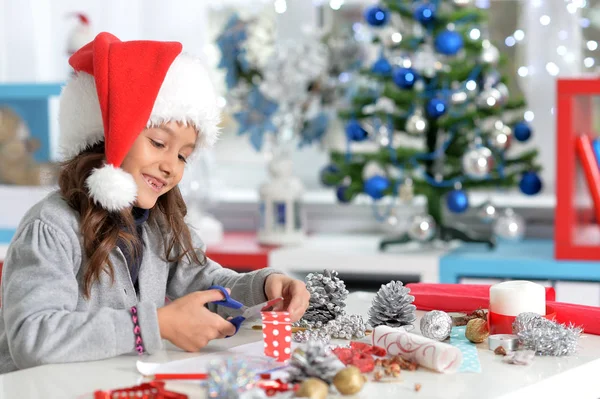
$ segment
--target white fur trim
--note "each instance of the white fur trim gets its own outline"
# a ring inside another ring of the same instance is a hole
[[[90,176],[85,180],[91,197],[105,209],[109,211],[118,211],[126,208],[132,206],[136,199],[137,195],[137,185],[133,177],[122,169],[106,163],[102,168],[94,169]]]
[[[59,138],[59,148],[60,156],[65,160],[74,157],[87,148],[97,143],[104,141],[104,131],[100,106],[93,76],[84,72],[79,72],[71,79],[63,89],[60,97],[59,116],[60,133]]]
[[[217,104],[217,97],[208,72],[200,60],[183,53],[178,55],[170,67],[160,89],[147,125],[149,127],[172,121],[182,122],[194,126],[199,133],[197,148],[211,148],[216,142],[220,132],[220,110]],[[80,71],[67,83],[61,94],[59,114],[60,131],[59,144],[60,155],[64,159],[70,159],[89,147],[104,140],[104,132],[101,112],[93,76]]]
[[[219,136],[220,110],[217,104],[217,97],[208,72],[200,60],[185,53],[182,53],[176,57],[168,71],[159,92],[152,111],[148,126],[154,126],[171,121],[183,122],[194,126],[199,133],[197,148],[203,148],[212,147],[216,142]]]

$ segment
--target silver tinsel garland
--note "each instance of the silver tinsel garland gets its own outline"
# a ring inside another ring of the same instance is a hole
[[[513,332],[517,335],[522,346],[526,349],[533,350],[537,355],[546,356],[567,356],[576,353],[577,349],[578,340],[582,332],[581,328],[573,326],[565,326],[545,318],[535,313],[525,312],[518,315],[513,324]]]
[[[303,347],[294,350],[289,365],[286,369],[288,376],[288,381],[293,382],[301,382],[308,378],[314,377],[322,380],[331,385],[333,379],[337,372],[345,367],[345,366],[329,348],[321,342],[313,341],[308,341]]]
[[[415,298],[411,295],[409,295],[410,289],[404,286],[401,281],[393,281],[382,286],[373,300],[369,312],[369,324],[373,327],[384,325],[392,327],[398,327],[403,326],[408,330],[414,328],[413,324],[416,320],[416,306],[412,304]]]
[[[310,273],[306,278],[306,287],[310,294],[309,306],[303,318],[304,321],[312,323],[316,328],[321,327],[331,320],[333,320],[344,312],[345,303],[348,293],[344,282],[338,278],[338,272],[325,269],[323,273]]]

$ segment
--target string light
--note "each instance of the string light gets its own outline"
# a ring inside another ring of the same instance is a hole
[[[512,36],[510,36],[506,38],[505,41],[506,46],[511,47],[513,47],[516,43],[516,41],[514,37]]]
[[[558,55],[564,56],[567,52],[567,48],[563,45],[559,45],[556,50]]]
[[[395,43],[400,43],[402,40],[402,34],[398,32],[396,32],[391,35],[392,42],[393,41]]]
[[[518,68],[518,72],[519,76],[524,77],[528,75],[528,68],[524,66],[522,66]]]
[[[334,10],[339,10],[344,3],[344,0],[330,0],[330,7]]]
[[[473,40],[477,40],[480,38],[481,34],[480,30],[476,28],[473,28],[469,33],[469,37]]]
[[[595,61],[594,59],[590,57],[586,57],[584,60],[584,66],[588,68],[590,68],[595,65]]]
[[[528,122],[532,122],[534,119],[534,112],[532,111],[526,111],[524,114],[524,119]]]
[[[549,74],[553,76],[557,76],[559,74],[560,70],[558,66],[553,62],[548,62],[546,65],[546,69]]]
[[[286,0],[275,0],[274,5],[275,11],[280,14],[281,14],[285,13],[287,9],[287,5]]]
[[[588,41],[587,44],[587,48],[591,51],[595,51],[598,47],[598,43],[595,41]]]
[[[551,19],[548,15],[544,15],[540,17],[540,23],[545,26],[549,25],[551,21]]]
[[[525,34],[522,29],[521,31],[520,29],[514,32],[513,37],[518,41],[522,41],[524,39],[525,35]]]

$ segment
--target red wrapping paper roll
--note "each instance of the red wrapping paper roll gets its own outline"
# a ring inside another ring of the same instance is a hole
[[[492,285],[444,284],[416,283],[405,285],[412,290],[410,294],[415,297],[414,303],[418,310],[426,311],[435,310],[440,310],[448,312],[469,312],[481,308],[487,309],[489,305],[489,290]],[[556,296],[555,290],[551,287],[546,287],[546,304],[554,309],[556,313],[556,321],[563,324],[572,324],[583,327],[585,333],[589,334],[600,335],[600,307],[595,307],[555,302]]]

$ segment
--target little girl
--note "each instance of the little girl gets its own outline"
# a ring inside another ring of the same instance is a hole
[[[295,321],[299,320],[308,306],[309,295],[303,283],[268,268],[242,275],[222,267],[204,256],[201,241],[185,223],[186,207],[178,188],[186,164],[197,148],[213,145],[218,135],[219,112],[207,73],[198,60],[182,53],[182,45],[176,42],[138,41],[123,42],[111,34],[102,33],[72,56],[69,61],[75,73],[62,92],[60,107],[61,147],[67,159],[59,177],[59,190],[51,194],[27,212],[17,230],[6,256],[2,278],[2,305],[0,321],[0,373],[50,363],[91,361],[133,352],[152,354],[160,350],[163,338],[186,351],[197,351],[211,340],[233,335],[235,328],[227,319],[226,307],[215,308],[210,302],[224,299],[218,290],[206,290],[213,284],[227,287],[235,299],[249,306],[281,295],[285,298],[284,307]]]

